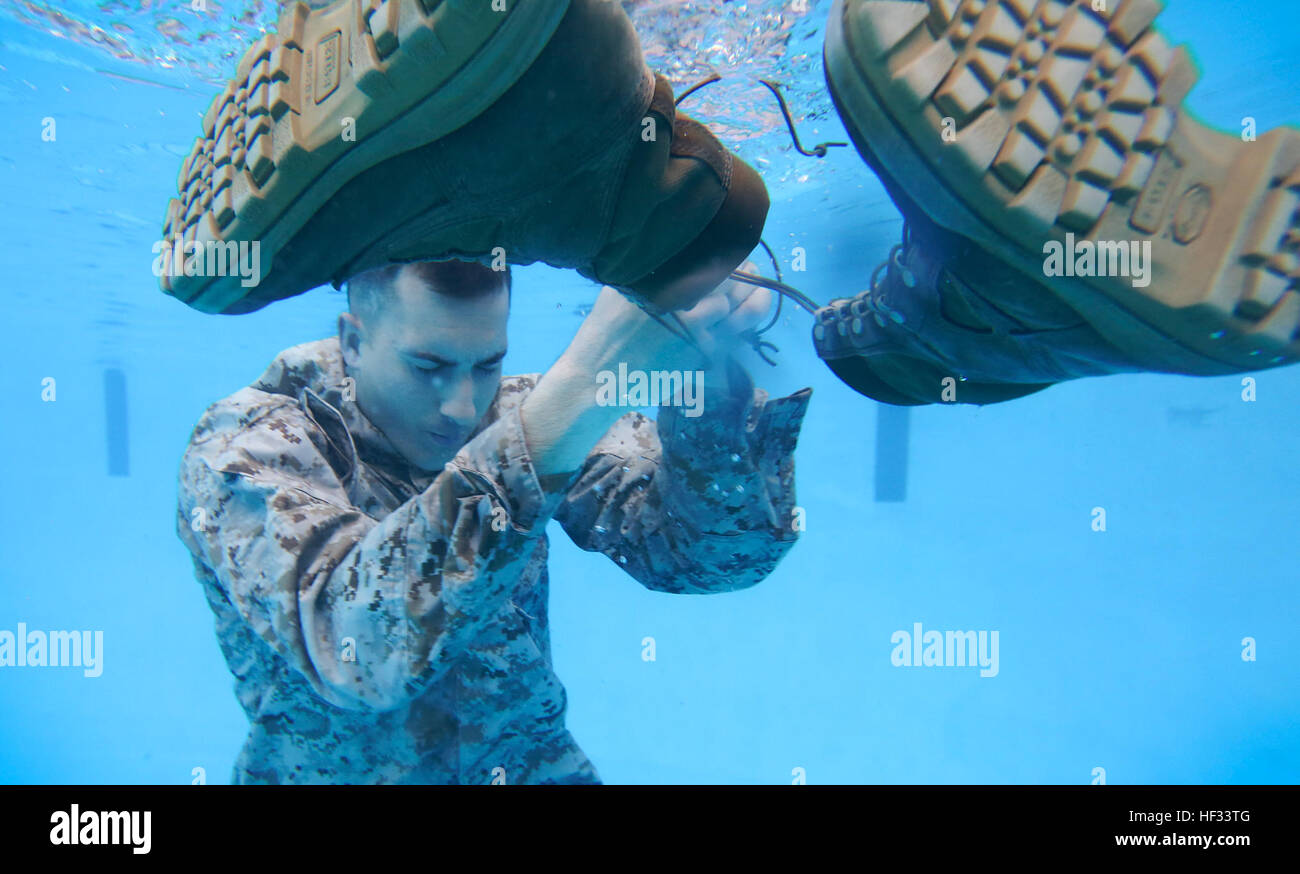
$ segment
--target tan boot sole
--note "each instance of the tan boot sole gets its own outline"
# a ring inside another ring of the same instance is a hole
[[[177,177],[179,196],[169,202],[163,233],[167,252],[178,237],[185,243],[259,241],[262,274],[269,270],[277,252],[346,181],[379,162],[447,135],[485,111],[523,74],[541,52],[568,9],[568,0],[509,0],[506,12],[496,12],[488,0],[342,0],[318,11],[298,2],[282,14],[276,33],[263,36],[241,59],[236,76],[206,110],[201,135]],[[159,279],[163,291],[204,312],[220,313],[249,294],[238,276],[172,276],[166,271]],[[343,136],[350,125],[354,139]]]
[[[835,0],[828,23],[824,55],[827,79],[841,112],[892,179],[937,222],[971,239],[1048,286],[1136,361],[1151,369],[1204,375],[1272,367],[1300,359],[1300,130],[1281,127],[1250,143],[1204,126],[1180,108],[1198,75],[1184,48],[1173,48],[1150,26],[1163,6],[1156,0],[1110,0],[1095,12],[1091,0]],[[1151,242],[1150,285],[1136,288],[1130,276],[1046,277],[1044,243],[1069,239],[1082,243]]]

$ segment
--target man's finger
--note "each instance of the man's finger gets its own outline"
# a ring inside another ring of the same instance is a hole
[[[715,329],[718,333],[726,333],[734,336],[756,327],[767,317],[772,301],[772,292],[763,288],[755,288],[746,300],[735,310],[730,313]]]
[[[734,310],[742,306],[758,287],[742,281],[732,281],[728,286],[726,290],[726,295],[731,309]]]
[[[755,287],[749,283],[730,277],[726,284],[726,292],[736,306]],[[734,272],[743,272],[758,275],[758,267],[751,261],[747,261],[736,268]]]
[[[689,321],[710,327],[721,321],[731,312],[733,308],[727,295],[716,288],[715,291],[704,297],[693,307],[686,311],[684,315]]]

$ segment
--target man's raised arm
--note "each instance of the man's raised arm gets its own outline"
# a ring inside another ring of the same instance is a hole
[[[583,464],[557,516],[574,542],[583,549],[604,552],[646,587],[666,592],[699,593],[726,591],[751,586],[769,574],[797,538],[794,498],[793,453],[811,390],[770,401],[729,354],[767,314],[771,293],[732,281],[721,285],[690,310],[675,314],[678,326],[689,333],[693,342],[686,342],[643,315],[621,319],[625,331],[641,330],[643,340],[623,345],[640,353],[634,361],[615,361],[598,357],[601,320],[617,321],[633,306],[606,287],[579,333],[561,360],[568,375],[561,408],[571,417],[587,416],[596,403],[597,373],[626,365],[626,371],[704,372],[703,406],[688,413],[678,406],[662,406],[657,424],[637,413],[622,417],[589,454],[581,458],[574,443],[563,464]],[[525,422],[530,421],[528,403],[542,402],[545,379],[525,405]]]
[[[721,369],[707,373],[702,414],[694,417],[675,405],[660,408],[657,423],[638,413],[626,415],[596,446],[556,516],[576,545],[585,550],[602,552],[650,590],[697,594],[731,591],[751,586],[768,576],[797,539],[793,454],[811,390],[805,389],[788,397],[770,400],[733,361],[729,376]]]

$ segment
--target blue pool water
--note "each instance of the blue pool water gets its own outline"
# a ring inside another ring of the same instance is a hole
[[[813,355],[808,316],[789,306],[771,337],[780,348],[778,368],[747,360],[757,380],[776,395],[811,385],[815,392],[797,453],[797,487],[808,530],[772,576],[752,589],[705,598],[647,592],[601,555],[582,553],[553,525],[551,624],[556,670],[568,689],[570,729],[608,783],[789,783],[800,768],[809,783],[1090,783],[1100,767],[1109,783],[1300,783],[1300,589],[1295,557],[1300,527],[1300,368],[1257,373],[1257,401],[1243,402],[1240,379],[1130,374],[1069,383],[1001,406],[887,409],[844,388]],[[149,267],[166,203],[203,112],[245,44],[276,19],[274,2],[223,7],[196,21],[188,4],[0,2],[0,230],[6,343],[0,374],[0,628],[102,630],[103,675],[66,668],[0,667],[0,783],[189,783],[201,767],[208,782],[225,782],[247,728],[213,632],[211,614],[175,530],[176,468],[190,431],[204,407],[254,380],[280,349],[332,333],[341,296],[322,289],[238,318],[203,315],[159,293]],[[901,218],[851,147],[819,161],[792,153],[775,104],[754,76],[781,81],[805,142],[848,141],[823,85],[819,50],[829,0],[812,0],[803,16],[776,2],[626,2],[652,64],[683,90],[715,70],[727,76],[683,105],[766,177],[773,203],[765,238],[781,257],[804,245],[809,270],[786,278],[819,302],[858,292],[899,235]],[[1191,43],[1204,75],[1189,104],[1204,119],[1233,132],[1251,115],[1262,129],[1300,122],[1300,6],[1293,1],[1171,0],[1159,23],[1172,41]],[[544,371],[565,346],[599,289],[576,275],[540,265],[517,268],[508,372]],[[997,630],[1000,671],[893,667],[891,634],[912,628]],[[1093,532],[1091,509],[1107,508],[1107,531]],[[656,638],[657,660],[641,661],[641,640]],[[57,120],[56,140],[41,138],[44,118]],[[1256,661],[1241,658],[1245,637],[1256,640]]]

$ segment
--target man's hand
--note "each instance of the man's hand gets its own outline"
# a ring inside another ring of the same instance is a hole
[[[668,327],[675,321],[668,317],[663,325],[610,286],[603,289],[570,345],[525,401],[521,411],[525,435],[537,472],[543,475],[569,472],[581,465],[590,449],[627,409],[620,407],[602,407],[597,404],[597,375],[602,371],[616,371],[621,363],[629,370],[716,370],[740,341],[742,333],[757,326],[770,306],[771,292],[728,279],[689,310],[674,314],[689,338]],[[754,270],[752,263],[746,262],[742,269]]]
[[[681,336],[671,317],[664,317],[662,322],[655,319],[614,288],[605,285],[600,292],[589,314],[557,364],[590,374],[591,385],[595,386],[595,375],[602,370],[616,370],[622,363],[630,370],[672,370],[697,369],[705,364],[705,356],[693,344]]]
[[[744,333],[758,327],[770,309],[772,294],[770,290],[729,278],[690,309],[677,314],[712,367],[720,366],[728,356],[743,340]],[[740,272],[757,273],[758,269],[751,260],[737,268]]]
[[[647,314],[616,290],[608,286],[603,288],[595,304],[564,355],[575,364],[596,372],[626,364],[629,369],[656,370],[692,370],[720,365],[743,340],[744,333],[757,327],[770,309],[772,291],[728,278],[690,309],[661,316],[662,324]],[[754,262],[745,262],[739,269],[746,272],[757,272]],[[675,334],[685,329],[689,341]]]

